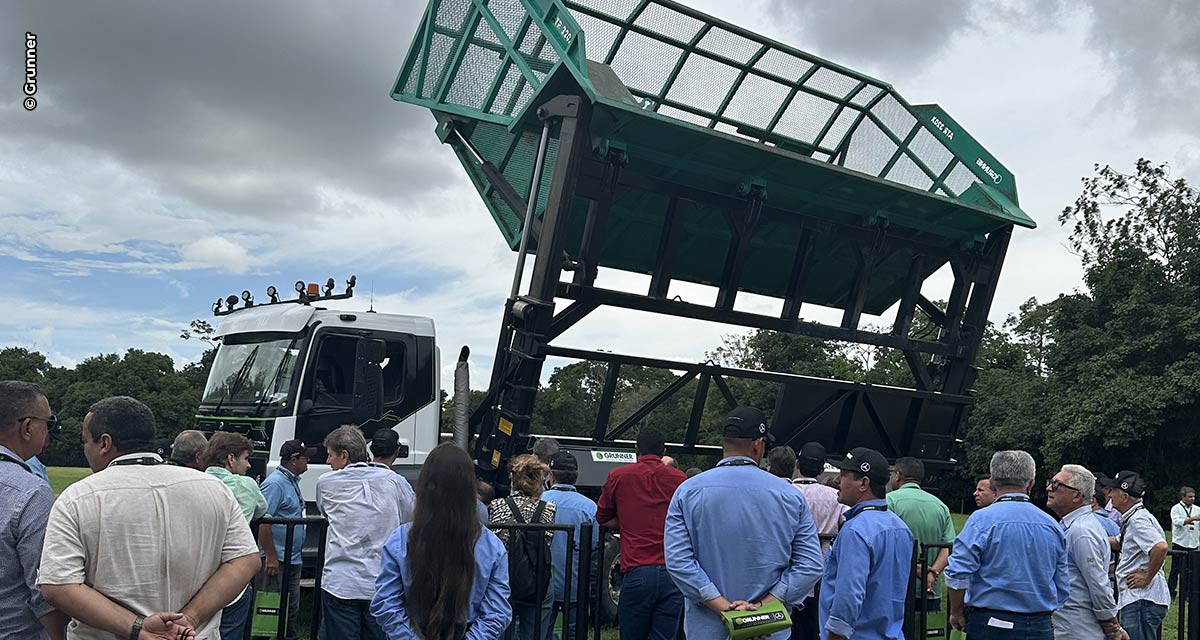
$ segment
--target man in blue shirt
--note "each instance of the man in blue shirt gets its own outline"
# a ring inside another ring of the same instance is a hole
[[[1036,473],[1036,465],[1032,457],[1025,451],[999,451],[993,455],[990,467],[992,482],[999,498],[990,506],[973,513],[954,542],[945,576],[949,593],[951,626],[957,630],[965,630],[972,640],[1053,640],[1051,614],[1067,601],[1069,587],[1066,547],[1063,531],[1056,521],[1030,502],[1029,495]]]
[[[542,494],[542,500],[556,504],[555,525],[575,525],[573,544],[570,593],[564,593],[565,585],[567,546],[567,533],[562,531],[555,532],[551,547],[551,559],[554,570],[552,588],[554,607],[548,619],[542,621],[546,639],[557,638],[554,632],[554,621],[559,611],[565,611],[563,626],[565,638],[575,639],[577,597],[579,581],[580,535],[580,523],[593,522],[592,549],[597,548],[599,529],[594,523],[597,506],[595,502],[579,493],[574,485],[578,475],[578,462],[571,452],[561,451],[550,460],[550,476],[551,488]]]
[[[820,595],[819,622],[822,640],[874,640],[903,639],[904,606],[912,569],[914,538],[905,522],[888,510],[885,498],[889,474],[888,462],[881,453],[868,448],[858,447],[849,452],[843,460],[832,464],[842,471],[839,476],[839,501],[851,508],[827,558]]]
[[[764,415],[754,407],[740,406],[726,417],[722,444],[724,457],[716,467],[685,481],[677,489],[668,507],[664,540],[666,566],[671,578],[686,598],[684,626],[687,638],[717,638],[729,637],[721,613],[730,610],[756,610],[764,601],[781,600],[785,607],[799,605],[820,577],[823,560],[812,515],[800,491],[759,468],[769,434]],[[772,639],[781,640],[790,635],[790,628],[773,635]]]
[[[298,629],[302,548],[306,538],[305,526],[295,525],[290,556],[285,548],[287,531],[287,525],[261,525],[259,529],[259,541],[264,561],[264,575],[260,575],[258,587],[259,591],[281,591],[283,577],[280,566],[280,558],[285,558],[288,565],[287,573],[288,607],[285,640],[296,640]],[[305,505],[299,483],[299,476],[307,471],[309,458],[317,452],[317,448],[307,446],[299,440],[288,440],[281,445],[280,455],[281,465],[262,482],[261,490],[267,501],[267,513],[271,516],[281,518],[302,518],[305,514]]]

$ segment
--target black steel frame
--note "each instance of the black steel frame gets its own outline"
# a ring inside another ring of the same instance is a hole
[[[948,250],[945,240],[920,232],[888,227],[885,215],[870,217],[860,225],[838,224],[807,215],[807,211],[783,211],[766,206],[765,193],[758,184],[743,185],[738,194],[713,193],[643,174],[624,166],[622,152],[615,148],[595,153],[589,135],[591,104],[577,96],[557,96],[536,110],[542,123],[551,122],[559,142],[547,203],[539,224],[521,224],[536,238],[536,256],[529,291],[506,302],[488,394],[471,423],[480,474],[504,486],[507,479],[497,472],[528,439],[530,417],[545,358],[550,355],[608,362],[608,374],[592,436],[595,445],[611,443],[692,379],[698,380],[691,418],[682,451],[713,452],[697,443],[699,422],[711,383],[717,385],[727,405],[736,404],[725,377],[758,378],[841,394],[862,394],[869,411],[871,395],[895,389],[776,373],[728,369],[707,363],[690,364],[555,347],[550,343],[601,305],[616,307],[900,350],[916,381],[915,389],[901,391],[914,399],[934,399],[960,406],[944,436],[953,441],[965,419],[975,374],[974,364],[1012,231],[1011,224],[989,234],[983,244]],[[594,287],[610,206],[627,188],[650,191],[669,197],[657,262],[645,295]],[[683,200],[720,208],[729,224],[731,235],[715,305],[693,304],[667,298],[677,252]],[[802,227],[781,315],[771,316],[733,309],[754,228],[779,215]],[[858,248],[858,264],[838,327],[798,319],[808,256],[813,244],[825,233],[849,241]],[[878,261],[901,247],[913,253],[906,284],[891,330],[885,333],[860,328],[867,287]],[[608,424],[619,371],[622,365],[650,366],[684,371],[678,379],[614,429]],[[945,311],[920,294],[920,284],[945,262],[952,266],[954,280]],[[589,200],[579,255],[566,255],[564,234],[577,197]],[[936,339],[915,339],[909,333],[918,309],[939,329]],[[498,171],[482,172],[499,192],[521,199]],[[446,143],[466,147],[459,156],[480,158],[465,136],[447,136]],[[909,456],[910,428],[890,453]],[[785,442],[804,430],[802,424],[782,435]],[[812,207],[828,202],[822,194],[814,194]],[[556,313],[556,299],[569,300],[570,304]],[[563,270],[573,273],[570,282],[559,281]],[[919,402],[909,414],[914,421],[920,412]]]

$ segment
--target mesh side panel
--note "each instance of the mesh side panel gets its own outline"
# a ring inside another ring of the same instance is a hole
[[[488,112],[495,114],[505,114],[513,95],[518,90],[518,85],[523,78],[523,76],[518,68],[514,65],[510,64],[505,75],[505,78],[498,90],[497,95]]]
[[[534,92],[533,86],[527,82],[526,82],[521,92],[512,109],[508,111],[507,115],[514,115],[520,111],[529,101],[532,97]]]
[[[855,96],[850,103],[860,106],[864,106],[880,94],[883,90],[882,88],[872,85],[868,85],[855,95]]]
[[[878,176],[897,148],[896,144],[889,139],[873,121],[866,119],[855,130],[851,137],[844,164],[845,167],[875,176]]]
[[[634,24],[643,27],[684,44],[690,43],[691,40],[703,26],[704,22],[659,4],[650,3],[634,22]]]
[[[684,64],[676,80],[670,88],[667,97],[674,101],[712,113],[716,112],[732,84],[740,73],[736,68],[716,61],[701,55],[691,55]]]
[[[480,20],[475,29],[473,36],[476,39],[481,40],[500,46],[500,41],[484,18]]]
[[[463,21],[464,21],[472,5],[471,0],[442,0],[435,18],[436,25],[456,30],[461,30]]]
[[[416,90],[416,85],[420,67],[421,61],[424,57],[423,53],[412,67],[406,78],[403,93],[410,95],[414,94]]]
[[[503,29],[510,41],[515,40],[521,26],[527,15],[519,0],[489,0],[487,5]]]
[[[850,108],[844,108],[838,116],[836,120],[820,143],[821,146],[830,149],[835,149],[842,143],[843,139],[861,112]]]
[[[919,159],[936,174],[939,176],[953,157],[952,153],[927,129],[921,128],[909,146],[910,150],[914,152]]]
[[[590,8],[599,12],[619,19],[623,21],[627,20],[640,3],[640,0],[570,0],[569,5],[575,5]]]
[[[770,49],[755,63],[755,68],[761,71],[773,74],[794,83],[808,71],[813,65],[805,60],[776,49]]]
[[[669,106],[664,105],[657,108],[657,113],[680,120],[707,127],[711,120],[709,118]]]
[[[500,70],[501,60],[497,52],[475,45],[469,45],[462,62],[446,96],[446,102],[481,110],[493,81]]]
[[[945,186],[956,196],[965,192],[970,185],[976,181],[974,173],[964,164],[961,161],[956,163],[955,167],[945,181]]]
[[[836,109],[836,103],[801,91],[797,93],[773,131],[808,144],[812,144]]]
[[[806,81],[804,86],[812,88],[843,100],[859,83],[859,81],[826,67],[821,67]]]
[[[821,152],[814,152],[811,157],[816,160],[826,162],[830,161],[831,157],[829,154]]]
[[[718,54],[733,60],[744,63],[748,62],[751,57],[763,46],[751,40],[715,26],[704,36],[698,45],[701,49]]]
[[[921,190],[926,191],[932,186],[933,182],[913,161],[907,154],[902,154],[896,163],[888,173],[886,177],[887,179],[914,187]]]
[[[872,112],[897,138],[904,139],[917,121],[893,95],[889,94],[872,108]]]
[[[683,50],[673,46],[637,33],[628,33],[622,43],[610,67],[628,87],[655,94],[660,93],[666,80]]]
[[[766,128],[790,91],[788,86],[753,75],[747,75],[741,84],[724,113],[725,117],[760,128]]]
[[[522,42],[521,46],[518,50],[524,60],[540,79],[544,77],[559,59],[558,53],[547,41],[539,29],[531,27]]]
[[[446,63],[455,46],[456,41],[448,36],[435,33],[431,39],[429,56],[421,94],[421,97],[437,99],[435,95],[439,86],[442,76],[446,69]]]
[[[532,25],[525,33],[517,47],[518,51],[527,54],[531,54],[541,46],[544,46],[545,38],[540,29]]]
[[[602,62],[606,60],[613,43],[621,29],[617,25],[577,11],[572,14],[585,34],[586,57],[590,60]]]

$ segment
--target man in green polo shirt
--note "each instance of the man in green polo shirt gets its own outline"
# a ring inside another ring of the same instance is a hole
[[[891,475],[892,490],[886,496],[887,508],[904,521],[920,544],[952,543],[956,534],[948,507],[939,499],[919,487],[925,475],[923,462],[915,458],[904,457],[896,460]],[[927,587],[923,597],[918,598],[918,608],[923,603],[927,611],[935,612],[941,610],[942,585],[939,578],[948,561],[950,548],[934,549],[929,550],[920,569]]]

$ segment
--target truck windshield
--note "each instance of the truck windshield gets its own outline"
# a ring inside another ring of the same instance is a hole
[[[245,336],[229,336],[219,348],[210,371],[202,403],[224,405],[275,405],[286,400],[300,349],[294,336],[282,337],[278,334],[262,335],[258,340]]]

